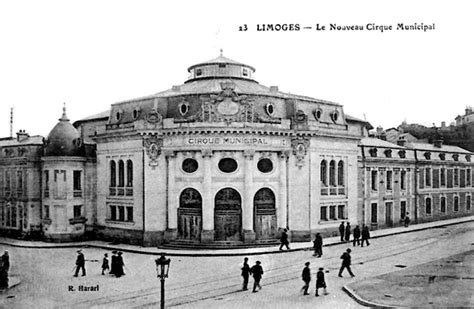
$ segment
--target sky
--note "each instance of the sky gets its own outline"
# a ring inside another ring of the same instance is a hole
[[[369,121],[373,126],[396,127],[403,121],[431,126],[445,120],[448,124],[468,106],[473,104],[474,40],[473,1],[295,1],[111,1],[31,1],[0,1],[0,137],[10,136],[10,108],[14,109],[13,135],[21,129],[32,135],[47,136],[62,114],[62,106],[66,103],[68,117],[73,121],[108,110],[113,103],[157,93],[183,83],[188,78],[188,66],[218,57],[221,48],[225,57],[256,67],[255,78],[260,84],[279,87],[281,91],[332,101],[343,105],[346,114]],[[395,31],[398,23],[435,25],[435,29],[428,31]],[[298,25],[300,31],[257,31],[263,24]],[[330,25],[362,25],[363,31],[329,30]],[[393,30],[381,31],[367,29],[368,24],[392,26]],[[327,29],[316,31],[316,24]]]

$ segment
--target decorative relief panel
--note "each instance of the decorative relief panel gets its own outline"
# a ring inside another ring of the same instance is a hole
[[[293,149],[293,153],[296,157],[296,165],[301,168],[304,164],[304,159],[307,153],[310,144],[310,140],[306,137],[299,136],[297,137],[292,138],[291,144]]]
[[[146,149],[146,152],[150,160],[149,165],[154,168],[154,167],[158,166],[158,157],[161,153],[161,149],[163,145],[163,140],[155,135],[151,135],[153,136],[145,136],[144,139],[144,145]]]

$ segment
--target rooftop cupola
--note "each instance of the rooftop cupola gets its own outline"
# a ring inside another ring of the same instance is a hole
[[[204,79],[217,79],[221,78],[228,79],[242,79],[257,82],[253,79],[253,75],[256,69],[251,66],[238,62],[228,58],[224,57],[221,48],[221,53],[217,58],[201,63],[193,65],[188,68],[188,72],[190,73],[189,77],[186,83],[193,81]]]
[[[80,154],[80,149],[82,144],[79,133],[70,122],[66,114],[66,109],[65,104],[63,108],[63,113],[59,121],[51,131],[46,139],[45,156],[76,156]]]

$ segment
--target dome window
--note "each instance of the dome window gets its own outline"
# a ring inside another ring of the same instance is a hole
[[[196,69],[196,76],[201,76],[202,74],[202,69]]]
[[[313,116],[314,114],[315,119],[319,121],[322,115],[322,111],[323,112],[321,108],[317,108],[317,109],[313,111]]]
[[[266,106],[266,111],[269,116],[273,116],[275,112],[275,108],[273,104],[274,103],[268,103]]]
[[[258,170],[263,173],[268,173],[272,171],[273,169],[273,164],[271,160],[267,158],[263,158],[258,161],[257,166]]]
[[[135,121],[139,116],[139,111],[138,109],[134,109],[132,112],[132,116]]]
[[[121,111],[117,111],[115,115],[116,120],[119,121],[123,118],[122,117],[123,112]]]
[[[331,114],[331,118],[333,122],[337,122],[339,117],[339,113],[336,111],[335,111]]]
[[[231,158],[224,158],[219,161],[218,166],[221,171],[227,173],[231,173],[237,170],[238,165],[235,159]]]
[[[222,64],[222,63],[217,66],[220,68],[226,68],[226,64]]]
[[[185,116],[189,111],[189,103],[187,102],[183,102],[179,104],[179,111],[182,116]]]
[[[249,75],[248,72],[249,71],[245,68],[243,68],[242,71],[242,75],[246,77]]]
[[[198,163],[195,159],[189,158],[188,158],[183,161],[182,166],[183,171],[187,173],[194,173],[198,168]]]

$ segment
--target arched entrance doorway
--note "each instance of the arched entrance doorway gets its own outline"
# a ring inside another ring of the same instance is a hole
[[[242,224],[241,213],[242,215],[241,206],[241,196],[235,189],[229,188],[225,188],[218,191],[215,197],[214,228],[216,242],[217,241],[237,241],[241,240],[241,228]]]
[[[268,188],[262,188],[255,194],[254,199],[254,230],[256,234],[256,239],[272,239],[276,238],[277,232],[276,208],[275,205],[275,196],[272,190]]]
[[[199,240],[202,228],[202,199],[200,193],[196,190],[192,188],[187,188],[181,193],[180,198],[180,202],[178,212],[178,238],[186,240]]]

